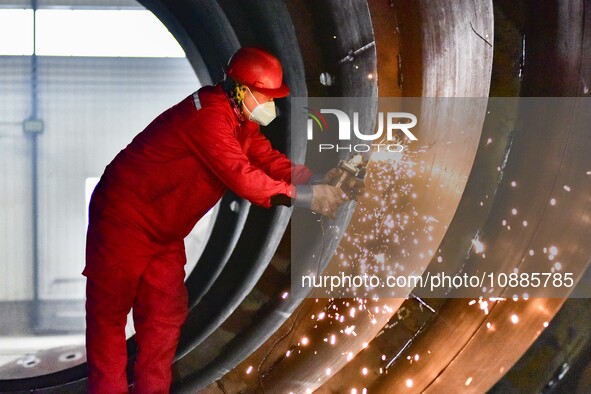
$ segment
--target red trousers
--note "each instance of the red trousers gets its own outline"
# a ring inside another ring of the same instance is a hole
[[[86,342],[88,366],[89,393],[116,394],[129,392],[126,368],[128,359],[125,330],[128,312],[133,309],[133,314],[138,352],[134,366],[133,393],[169,393],[171,381],[171,367],[178,342],[180,329],[187,316],[188,306],[187,291],[184,285],[184,266],[186,259],[182,241],[166,245],[149,242],[123,226],[96,219],[89,228],[87,239],[87,265],[84,273],[87,277],[86,326]]]

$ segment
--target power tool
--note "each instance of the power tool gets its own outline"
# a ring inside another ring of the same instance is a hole
[[[339,170],[339,174],[330,180],[329,184],[341,188],[349,198],[353,200],[357,198],[364,185],[364,178],[369,160],[365,160],[361,154],[357,153],[347,160],[341,160],[336,168]]]

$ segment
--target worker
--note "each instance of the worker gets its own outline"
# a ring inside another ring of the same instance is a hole
[[[278,205],[302,205],[324,216],[334,217],[339,205],[347,199],[339,188],[325,184],[308,184],[313,173],[304,165],[295,165],[286,156],[274,149],[258,128],[271,122],[276,116],[274,99],[287,96],[290,90],[284,81],[281,64],[274,55],[260,48],[241,48],[230,58],[224,80],[215,86],[205,86],[161,114],[133,139],[106,168],[91,197],[86,249],[86,264],[83,274],[87,277],[86,296],[86,339],[89,393],[129,393],[126,374],[127,356],[125,328],[128,314],[132,309],[138,349],[133,371],[133,393],[166,393],[170,391],[172,365],[181,327],[188,313],[188,299],[184,281],[186,259],[183,240],[202,216],[208,212],[228,189],[256,205],[267,208]]]

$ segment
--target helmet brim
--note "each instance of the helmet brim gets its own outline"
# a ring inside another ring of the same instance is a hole
[[[279,88],[273,89],[257,87],[249,86],[250,90],[255,90],[260,93],[268,97],[277,98],[282,98],[288,96],[290,92],[290,89],[284,81],[283,81],[281,86]]]

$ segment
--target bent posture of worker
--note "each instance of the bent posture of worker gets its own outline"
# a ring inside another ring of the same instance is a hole
[[[275,116],[274,98],[288,96],[289,89],[283,80],[281,63],[271,54],[259,48],[242,48],[233,55],[228,65],[225,80],[215,86],[204,87],[160,115],[108,164],[91,198],[84,274],[87,278],[86,335],[89,393],[128,393],[126,373],[127,356],[125,330],[126,317],[132,308],[138,348],[134,369],[133,393],[168,393],[171,385],[171,366],[178,342],[180,329],[188,313],[187,291],[184,285],[184,267],[186,260],[183,240],[200,218],[214,206],[227,189],[259,206],[302,204],[321,214],[333,217],[344,198],[341,189],[327,185],[306,185],[312,174],[306,166],[293,164],[287,157],[274,149],[260,131],[259,125],[267,125]]]

